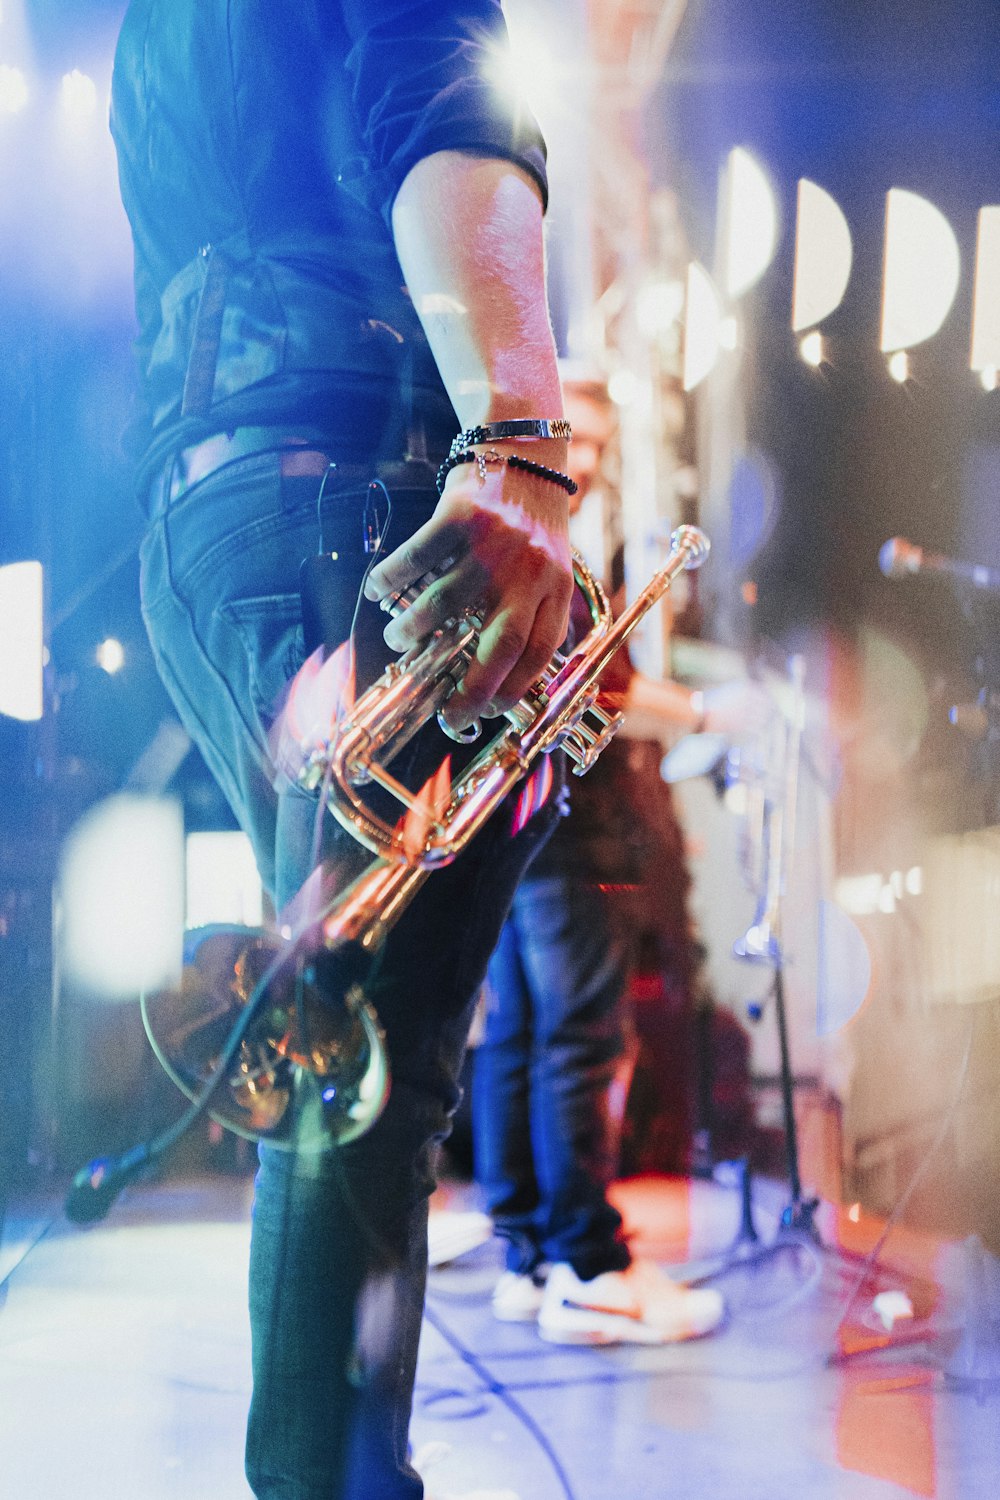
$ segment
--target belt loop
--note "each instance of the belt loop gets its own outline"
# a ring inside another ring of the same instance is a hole
[[[165,461],[150,482],[148,491],[147,518],[152,523],[166,514],[175,496],[175,484],[177,473],[177,457],[176,453]]]

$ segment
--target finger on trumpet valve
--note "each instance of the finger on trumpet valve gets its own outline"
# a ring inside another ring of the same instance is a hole
[[[405,589],[387,595],[378,602],[381,610],[395,617],[404,612],[420,595],[425,589],[444,575],[455,564],[455,558],[447,557],[438,565],[428,570]]]

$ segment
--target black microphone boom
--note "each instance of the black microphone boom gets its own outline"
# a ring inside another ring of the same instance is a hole
[[[64,1205],[66,1215],[73,1223],[90,1224],[104,1218],[115,1200],[126,1185],[147,1166],[154,1154],[149,1144],[144,1143],[133,1148],[118,1158],[98,1158],[88,1163],[74,1177]]]
[[[934,574],[952,577],[979,589],[1000,591],[1000,571],[980,564],[969,563],[940,554],[927,551],[902,537],[888,539],[879,550],[878,563],[880,570],[886,577],[895,579],[923,574]]]

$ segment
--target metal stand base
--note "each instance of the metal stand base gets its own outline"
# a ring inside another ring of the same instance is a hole
[[[1000,1260],[988,1253],[976,1236],[965,1241],[965,1316],[960,1340],[942,1368],[946,1384],[950,1388],[975,1395],[979,1400],[1000,1394]]]

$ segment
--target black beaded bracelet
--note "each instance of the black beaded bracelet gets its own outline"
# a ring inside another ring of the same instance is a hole
[[[479,466],[481,479],[485,481],[487,464],[499,464],[524,471],[558,486],[571,496],[577,493],[578,485],[570,476],[517,455],[502,455],[494,451],[481,454],[471,451],[452,453],[442,463],[437,471],[436,482],[438,494],[442,494],[447,476],[458,465],[475,462]]]

